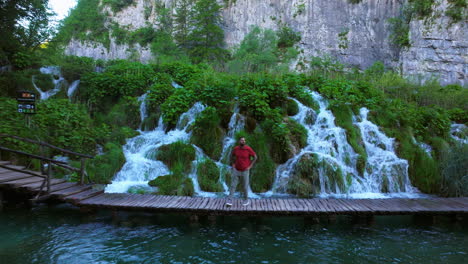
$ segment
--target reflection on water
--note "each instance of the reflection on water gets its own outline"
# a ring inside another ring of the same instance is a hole
[[[0,255],[1,263],[191,263],[450,263],[463,263],[468,257],[468,222],[451,223],[449,218],[441,217],[437,223],[429,225],[422,222],[415,222],[412,216],[404,216],[376,217],[374,223],[370,225],[355,222],[349,217],[338,217],[336,223],[327,223],[325,218],[318,224],[311,224],[298,217],[272,217],[266,218],[216,217],[216,222],[203,218],[196,224],[190,224],[188,216],[166,214],[120,213],[114,218],[110,212],[102,211],[94,215],[80,213],[77,209],[62,205],[57,207],[37,207],[31,210],[23,209],[5,209],[0,215]]]

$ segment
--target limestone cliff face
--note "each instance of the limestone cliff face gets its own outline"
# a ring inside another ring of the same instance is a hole
[[[288,26],[301,34],[302,40],[298,45],[301,52],[299,60],[305,64],[314,56],[332,55],[344,63],[366,68],[376,61],[382,61],[387,65],[400,70],[406,75],[416,75],[426,79],[432,76],[437,76],[443,84],[450,83],[468,84],[467,66],[468,26],[466,20],[452,25],[449,18],[443,15],[448,0],[440,0],[436,9],[441,16],[435,16],[431,23],[417,20],[410,22],[410,36],[411,48],[400,50],[391,44],[389,38],[391,31],[387,20],[392,17],[397,17],[404,0],[363,0],[357,4],[350,3],[346,0],[232,0],[228,1],[218,0],[224,7],[222,12],[226,43],[229,48],[240,43],[254,25],[264,28],[277,29],[282,25]],[[151,53],[147,47],[119,45],[112,41],[109,49],[98,43],[83,42],[72,40],[65,51],[69,54],[105,59],[124,58],[130,57],[146,62],[151,61]],[[108,19],[132,30],[151,24],[156,27],[154,1],[144,0],[135,0],[135,4],[128,7],[115,15],[108,9],[105,9],[113,15]],[[167,7],[173,7],[174,0],[159,0]]]

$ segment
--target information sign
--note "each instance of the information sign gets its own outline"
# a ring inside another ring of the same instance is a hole
[[[35,114],[36,112],[35,99],[36,101],[36,94],[31,92],[25,91],[21,91],[19,92],[18,93],[17,99],[18,105],[18,110],[16,110],[20,113],[31,114]]]

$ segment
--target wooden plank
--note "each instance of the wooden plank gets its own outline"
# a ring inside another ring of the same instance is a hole
[[[31,176],[33,177],[31,177],[20,179],[4,182],[3,181],[2,185],[6,185],[11,186],[14,188],[16,188],[22,185],[30,183],[41,182],[45,180],[42,178]]]
[[[35,191],[39,191],[40,186],[42,185],[43,181],[35,183],[32,183],[26,184],[19,187],[29,189]],[[62,179],[51,179],[51,186],[53,185],[60,184],[66,182],[66,180]],[[45,184],[43,190],[47,189],[46,188],[46,185]]]
[[[104,191],[102,190],[96,190],[90,189],[92,190],[87,190],[82,192],[70,195],[65,196],[65,201],[70,202],[75,202],[73,203],[84,201],[90,198],[94,197],[98,195],[103,194]]]
[[[1,178],[0,176],[0,185],[2,185],[6,182],[7,182],[15,180],[23,179],[32,177],[31,175],[15,172],[8,174],[3,174]]]
[[[59,197],[64,197],[70,195],[75,194],[88,190],[89,190],[93,187],[90,185],[78,185],[80,186],[76,186],[61,190],[57,191],[51,192],[51,195]]]

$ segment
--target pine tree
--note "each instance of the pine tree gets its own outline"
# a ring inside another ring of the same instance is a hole
[[[179,0],[176,4],[176,12],[174,15],[174,38],[179,48],[188,49],[188,37],[190,29],[191,14],[190,9],[193,4],[193,0]]]
[[[220,12],[221,6],[214,0],[198,0],[194,6],[192,16],[193,21],[190,24],[192,29],[188,36],[188,45],[189,43],[188,51],[193,62],[198,63],[203,61],[216,62],[220,62],[225,60],[227,52],[223,47],[224,45],[224,30],[220,27],[221,21],[221,16]]]

